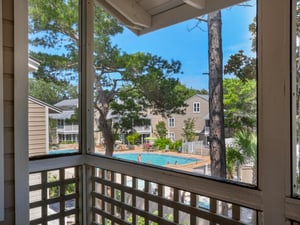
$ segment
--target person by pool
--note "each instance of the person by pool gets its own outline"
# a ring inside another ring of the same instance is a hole
[[[138,162],[141,162],[142,161],[142,157],[141,154],[138,154]]]

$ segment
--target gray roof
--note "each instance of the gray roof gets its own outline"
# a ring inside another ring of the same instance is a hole
[[[197,94],[197,96],[207,101],[209,100],[209,95],[199,94]]]
[[[54,114],[56,113],[60,113],[63,111],[60,108],[56,107],[45,102],[31,96],[28,96],[28,100],[33,102],[44,107],[47,107],[49,111],[49,112]]]
[[[53,119],[58,119],[62,120],[66,119],[70,119],[73,114],[75,113],[74,110],[71,110],[67,111],[63,111],[62,113],[56,114],[49,114],[49,117]]]
[[[66,99],[68,100],[63,100],[55,104],[55,106],[60,108],[63,109],[74,109],[78,107],[78,99]]]

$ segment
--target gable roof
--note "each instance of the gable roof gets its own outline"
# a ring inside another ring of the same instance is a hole
[[[143,34],[187,20],[201,16],[217,10],[247,1],[248,0],[96,0],[99,4],[114,16],[122,23],[135,33],[139,35]]]
[[[197,94],[197,96],[207,101],[209,101],[209,95],[199,94]]]
[[[56,113],[60,113],[63,111],[60,108],[56,107],[45,102],[31,96],[28,96],[28,100],[33,102],[44,107],[48,107],[49,112],[54,114]]]
[[[55,106],[60,108],[63,109],[74,109],[78,107],[78,100],[77,98],[75,99],[69,99],[63,100],[55,104]]]
[[[202,99],[206,101],[209,101],[209,95],[200,94],[196,94],[192,96],[185,101],[187,101],[192,98],[197,97]]]
[[[70,110],[68,111],[62,111],[61,113],[57,114],[49,114],[49,117],[53,119],[58,119],[62,120],[69,119],[71,118],[74,113],[75,115],[75,111],[74,110]]]

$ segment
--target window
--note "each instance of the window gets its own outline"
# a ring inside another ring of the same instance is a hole
[[[175,126],[175,118],[168,118],[168,127],[170,128],[174,128]]]
[[[139,144],[143,136],[157,139],[154,143],[159,143],[158,149],[165,149],[166,144],[173,150],[183,146],[181,134],[187,133],[191,141],[199,142],[181,150],[194,157],[205,157],[213,141],[223,155],[222,160],[222,175],[224,179],[231,179],[245,183],[256,184],[256,153],[257,149],[256,140],[257,121],[256,92],[256,30],[256,1],[251,1],[251,7],[234,6],[229,9],[222,9],[222,29],[228,32],[222,32],[224,43],[223,47],[224,55],[222,64],[226,67],[225,73],[229,75],[212,78],[212,81],[223,82],[223,91],[217,88],[221,85],[215,84],[214,91],[213,107],[210,125],[211,134],[217,134],[220,141],[210,138],[205,125],[209,117],[209,93],[208,84],[213,72],[208,71],[215,63],[210,66],[201,66],[197,63],[200,57],[209,60],[208,51],[200,51],[196,50],[209,48],[208,33],[199,30],[207,30],[207,24],[193,19],[164,29],[158,30],[150,35],[137,36],[132,32],[136,32],[135,28],[124,26],[114,19],[105,9],[109,10],[111,6],[98,1],[94,1],[93,34],[93,59],[91,67],[96,69],[92,71],[93,91],[93,122],[94,140],[90,142],[95,144],[94,153],[100,155],[115,156],[119,154],[118,149],[141,150]],[[231,170],[226,175],[226,156],[225,142],[235,139],[232,155],[245,156],[241,161],[244,165],[240,166],[238,157],[234,158],[229,166]],[[171,131],[175,133],[174,140],[178,145],[167,143],[168,128],[175,128],[176,117],[176,129]],[[241,140],[251,138],[251,148],[246,149]],[[194,120],[184,132],[184,121],[190,118]],[[141,126],[144,119],[150,120],[151,129]],[[192,74],[208,72],[209,76],[193,76]],[[201,175],[196,166],[189,171]],[[161,120],[165,124],[157,131],[157,124],[162,125]],[[99,28],[104,26],[111,28],[103,31]],[[235,51],[229,50],[233,46],[239,46]],[[247,77],[243,77],[245,73],[240,73],[240,70],[245,71]],[[182,42],[182,40],[195,40],[192,44],[191,41]],[[131,160],[136,161],[137,157],[132,156]],[[191,27],[192,31],[187,31],[186,27]],[[129,138],[133,144],[127,145]],[[204,29],[192,29],[199,26]],[[191,75],[182,77],[182,73]],[[184,170],[184,166],[175,168]],[[236,63],[235,58],[242,60]],[[218,68],[213,71],[224,71]],[[181,46],[180,50],[173,46]],[[232,39],[233,34],[237,39]],[[182,85],[184,88],[176,88]]]
[[[171,141],[175,141],[175,133],[171,132],[169,132],[168,135],[171,140]]]
[[[79,152],[80,115],[79,108],[81,85],[79,76],[81,68],[79,45],[80,41],[79,10],[79,0],[50,1],[28,0],[28,51],[26,55],[28,59],[27,72],[28,90],[28,96],[25,103],[28,107],[28,136],[29,176],[27,173],[30,188],[34,186],[33,190],[25,188],[29,193],[27,204],[30,223],[80,224],[78,208],[82,200],[79,194],[82,182],[79,178],[81,169],[73,160],[80,157]],[[27,198],[27,193],[22,196]]]
[[[78,152],[79,146],[79,111],[78,107],[79,103],[79,36],[79,1],[67,0],[60,3],[49,1],[42,1],[28,0],[28,10],[29,31],[28,38],[29,42],[28,77],[29,88],[28,109],[29,154],[29,157],[51,156],[59,154],[74,153]],[[63,12],[64,16],[58,16]],[[65,26],[66,22],[70,26]],[[51,7],[55,5],[54,9]]]
[[[194,104],[193,102],[193,112],[195,113],[199,113],[200,111],[200,103],[199,102],[195,102]]]

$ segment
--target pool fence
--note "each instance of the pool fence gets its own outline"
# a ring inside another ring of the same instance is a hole
[[[184,142],[182,146],[182,152],[185,153],[192,154],[196,154],[206,156],[210,155],[209,154],[209,150],[208,146],[204,145],[203,142],[204,141],[196,141],[194,142]]]

